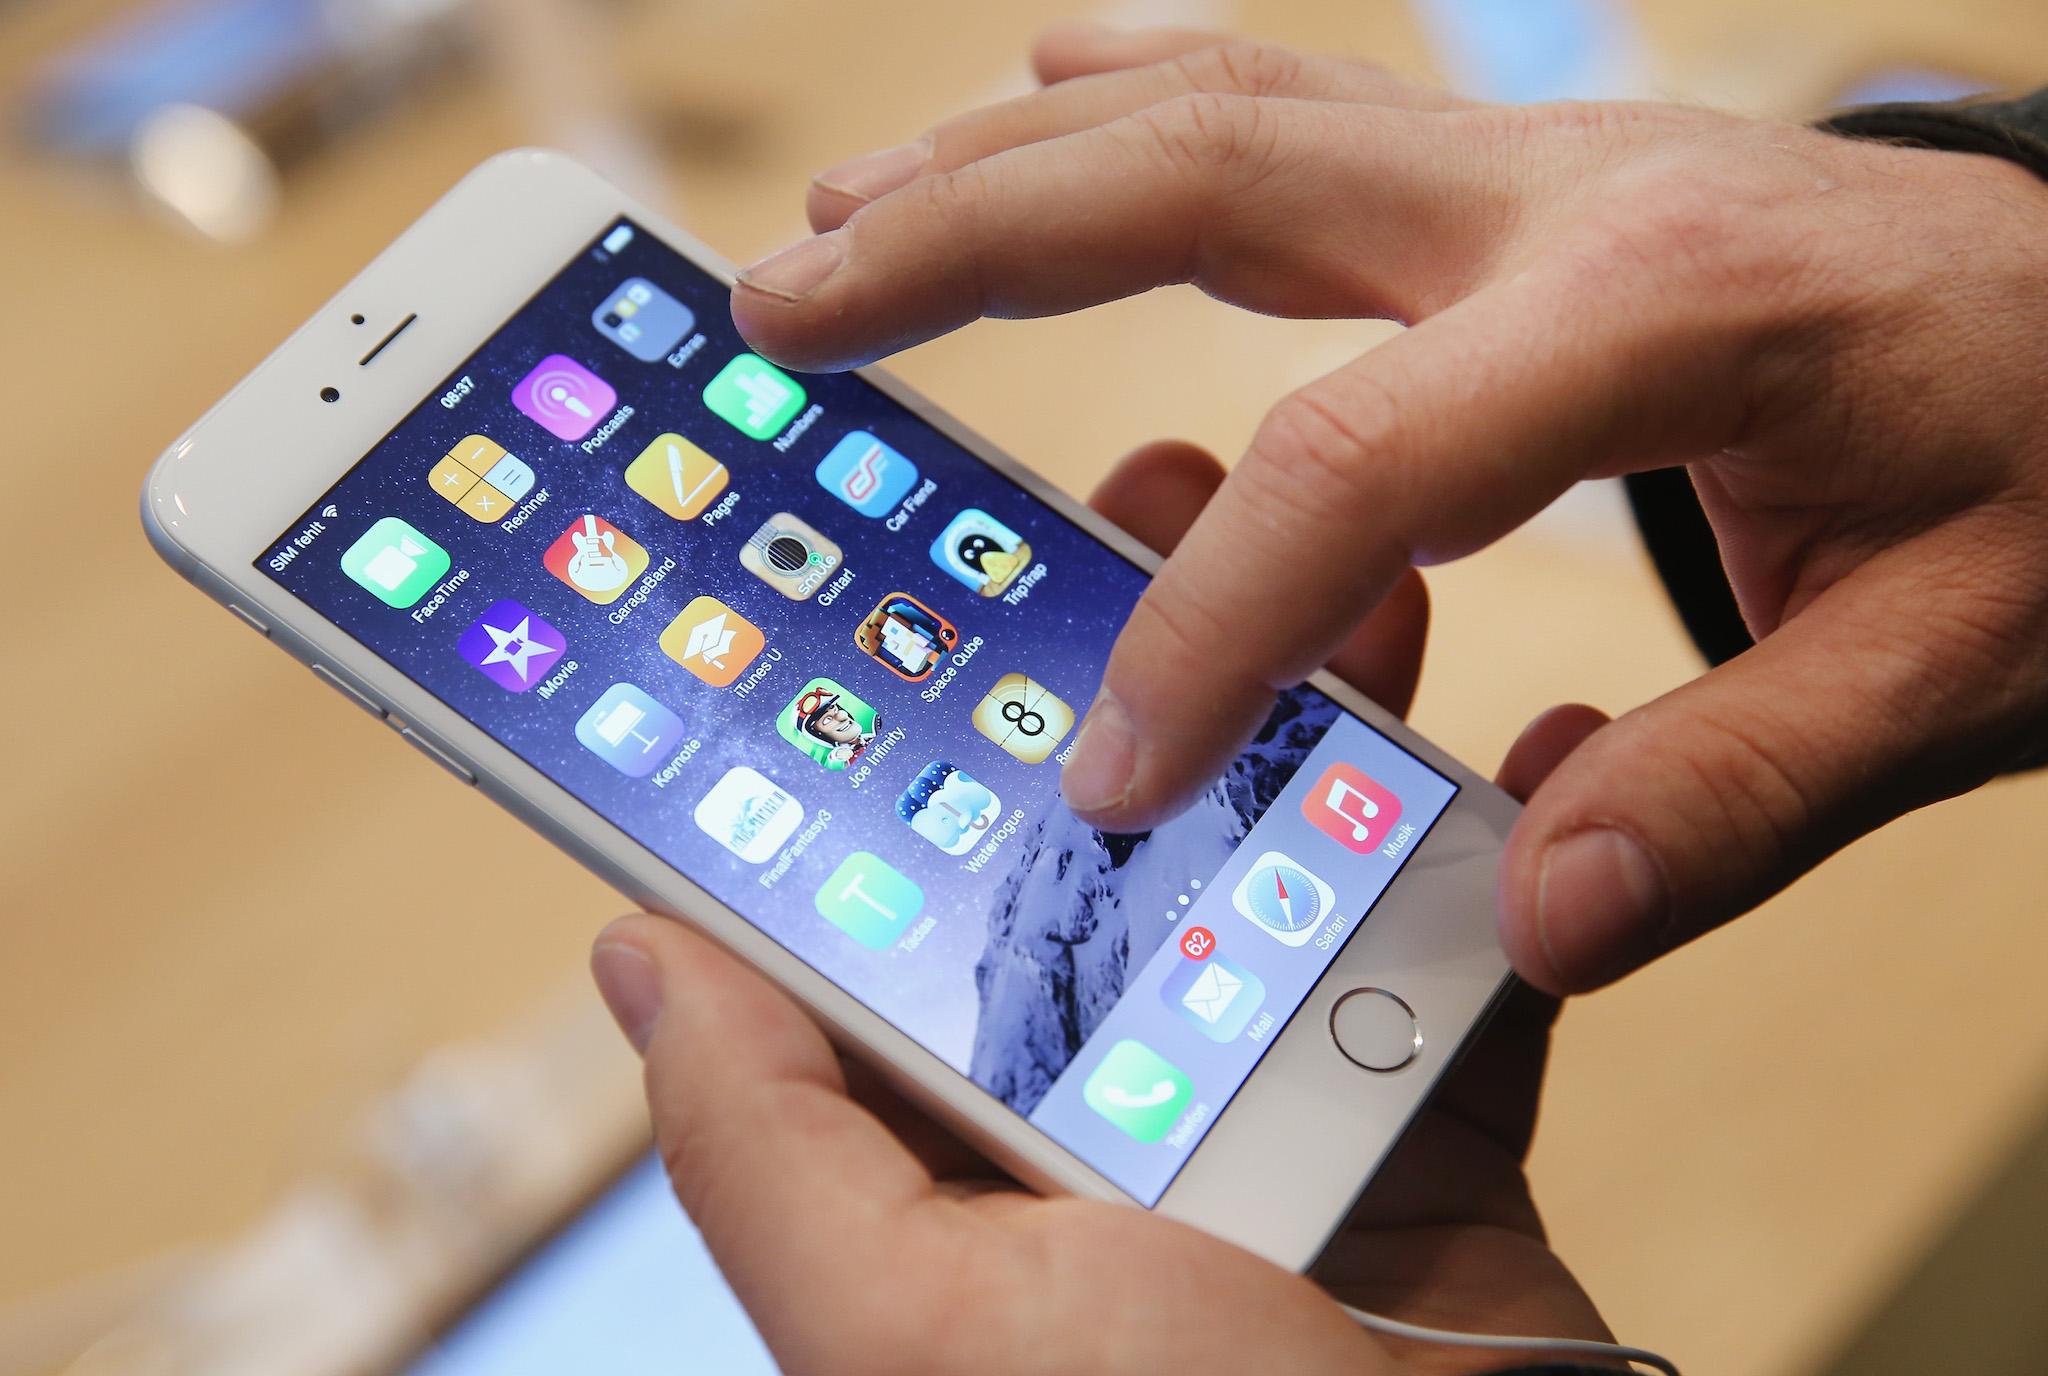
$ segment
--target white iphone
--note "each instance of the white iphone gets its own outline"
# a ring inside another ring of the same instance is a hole
[[[465,179],[166,452],[149,477],[142,508],[153,543],[179,571],[456,776],[486,791],[641,904],[688,920],[763,971],[919,1102],[1032,1187],[1154,1207],[1297,1269],[1310,1263],[1506,983],[1493,917],[1497,861],[1517,805],[1356,693],[1324,676],[1285,694],[1257,739],[1189,812],[1145,835],[1099,835],[1063,808],[1057,778],[1114,640],[1155,562],[1149,553],[882,373],[790,374],[750,352],[729,319],[727,267],[659,216],[560,154],[501,155]]]

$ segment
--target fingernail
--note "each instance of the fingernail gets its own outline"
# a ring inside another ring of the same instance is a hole
[[[594,980],[612,1016],[636,1051],[644,1054],[661,1010],[662,989],[659,975],[650,957],[638,947],[616,942],[605,942],[594,947],[591,964]]]
[[[1651,857],[1634,838],[1614,828],[1598,827],[1574,834],[1549,846],[1541,867],[1536,920],[1537,938],[1554,973],[1571,988],[1590,988],[1610,981],[1656,953],[1653,945],[1662,926],[1666,899],[1662,873]]]
[[[1105,692],[1097,696],[1073,745],[1071,758],[1064,768],[1061,783],[1062,794],[1070,809],[1084,813],[1099,812],[1122,804],[1130,794],[1138,746],[1127,713],[1116,698]]]
[[[932,142],[927,138],[879,151],[845,162],[816,175],[812,181],[821,188],[865,201],[872,201],[912,181],[931,160]]]
[[[840,229],[810,238],[767,257],[742,270],[737,277],[741,284],[790,302],[802,301],[835,273],[846,259],[845,229]]]

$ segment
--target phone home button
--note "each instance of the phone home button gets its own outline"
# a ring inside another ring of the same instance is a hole
[[[1384,989],[1365,987],[1348,991],[1333,1005],[1330,1016],[1331,1035],[1338,1049],[1348,1059],[1365,1070],[1383,1073],[1398,1071],[1412,1062],[1420,1053],[1424,1040],[1413,1010],[1404,1000]]]

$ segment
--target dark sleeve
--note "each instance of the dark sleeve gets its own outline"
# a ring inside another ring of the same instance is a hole
[[[1716,542],[1685,468],[1675,468],[1628,475],[1625,482],[1631,506],[1656,570],[1694,642],[1710,663],[1718,665],[1753,644],[1723,571]],[[1818,127],[1841,135],[1941,150],[1984,154],[2009,159],[2048,180],[2048,88],[2017,99],[1931,104],[1889,104],[1847,110],[1822,121]]]

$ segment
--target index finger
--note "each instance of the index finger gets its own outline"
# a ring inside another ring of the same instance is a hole
[[[1740,422],[1739,352],[1630,326],[1630,312],[1601,307],[1621,274],[1596,263],[1576,271],[1535,268],[1481,291],[1287,399],[1268,416],[1236,470],[1140,599],[1114,650],[1061,782],[1065,801],[1082,818],[1111,832],[1145,830],[1178,813],[1217,777],[1269,714],[1276,693],[1306,680],[1412,565],[1442,562],[1483,546],[1533,515],[1578,479],[1673,462],[1730,443]],[[1659,382],[1683,376],[1682,391]]]

